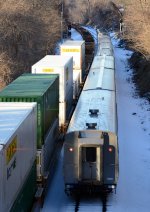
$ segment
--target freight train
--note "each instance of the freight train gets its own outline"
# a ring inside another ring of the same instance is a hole
[[[58,141],[60,134],[64,135],[72,109],[72,105],[79,95],[90,66],[90,62],[93,57],[93,40],[88,43],[88,49],[85,41],[68,41],[61,46],[61,55],[48,55],[32,66],[31,70],[32,74],[24,74],[4,88],[0,93],[0,164],[1,168],[0,181],[0,211],[4,212],[7,211],[30,211],[35,197],[41,192],[50,173],[49,169],[53,153]],[[67,145],[67,140],[71,135],[71,142],[74,141],[77,134],[81,142],[86,141],[84,145],[78,145],[77,152],[82,151],[86,158],[86,154],[93,158],[95,157],[93,152],[96,151],[98,162],[91,161],[90,165],[95,163],[95,165],[100,172],[104,162],[104,149],[102,152],[102,147],[105,143],[115,155],[115,166],[112,162],[112,171],[116,166],[115,175],[116,181],[109,181],[109,186],[115,186],[117,181],[118,160],[117,147],[117,134],[115,130],[116,125],[114,123],[114,129],[106,129],[97,127],[95,120],[99,120],[99,116],[103,116],[103,112],[102,108],[98,111],[96,102],[100,99],[115,102],[115,90],[111,80],[114,75],[114,68],[110,65],[114,64],[112,53],[112,49],[106,48],[99,49],[93,63],[88,77],[85,84],[81,97],[85,93],[91,97],[95,89],[93,86],[93,80],[99,84],[101,79],[98,69],[99,62],[104,59],[102,51],[110,55],[108,66],[109,75],[103,73],[106,79],[111,83],[109,89],[106,85],[96,91],[99,92],[102,90],[107,93],[112,92],[112,98],[108,95],[97,98],[97,92],[91,101],[94,107],[89,108],[90,117],[94,120],[94,124],[87,121],[86,125],[89,129],[84,131],[78,128],[78,133],[71,129],[72,118],[69,126],[68,133],[66,137],[65,146]],[[72,165],[65,163],[65,167],[66,191],[71,184],[75,175],[73,170],[81,169],[77,163]],[[110,117],[111,121],[115,120],[116,113],[114,104],[112,104]],[[110,41],[106,35],[105,40],[100,37],[101,43],[109,45]],[[89,137],[90,132],[89,146],[87,146],[87,139],[83,139],[84,136]],[[98,179],[102,179],[104,171],[99,173]],[[75,149],[69,146],[70,152],[75,153]],[[70,173],[70,178],[72,181],[68,181],[68,177],[67,172]],[[90,129],[93,125],[98,129],[96,130]],[[65,153],[64,162],[66,159],[69,155]],[[72,154],[73,158],[77,158],[77,154]],[[88,164],[85,163],[85,169],[88,170]],[[104,108],[108,110],[107,105],[104,104]],[[86,52],[86,61],[84,61],[85,51]],[[86,32],[88,39],[89,41],[89,34]],[[81,127],[84,120],[81,119]],[[105,153],[107,157],[107,147]],[[100,146],[98,137],[101,141]],[[95,168],[93,165],[91,171]],[[91,48],[91,56],[89,50]],[[104,124],[106,127],[107,121]],[[97,140],[98,143],[93,143]],[[76,142],[73,144],[76,146]]]
[[[99,43],[99,47],[95,56],[87,78],[84,85],[83,89],[72,117],[68,127],[67,133],[65,137],[64,148],[64,159],[63,164],[65,188],[65,192],[68,194],[86,192],[111,192],[116,188],[119,170],[118,153],[117,128],[117,120],[115,78],[115,71],[113,49],[109,36],[99,33],[98,37]]]
[[[34,198],[40,194],[45,186],[45,182],[51,173],[49,168],[55,148],[58,142],[60,135],[64,135],[66,128],[72,109],[73,102],[79,95],[81,88],[81,82],[83,82],[86,76],[84,63],[85,49],[85,41],[71,41],[66,47],[62,46],[62,52],[66,55],[48,55],[32,66],[31,70],[32,74],[23,74],[3,89],[0,93],[0,164],[1,168],[0,179],[0,212],[10,211],[13,212],[30,211]],[[75,59],[74,54],[79,58]],[[75,66],[78,62],[78,67]]]

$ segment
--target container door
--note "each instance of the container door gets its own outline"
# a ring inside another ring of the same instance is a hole
[[[82,172],[81,170],[82,174],[82,180],[88,181],[90,180],[95,181],[100,180],[100,147],[82,147],[81,155],[82,159],[81,162],[82,160]]]

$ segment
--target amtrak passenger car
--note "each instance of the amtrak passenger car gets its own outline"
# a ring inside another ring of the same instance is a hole
[[[118,171],[119,167],[118,160],[118,152],[117,129],[117,115],[116,106],[115,83],[115,72],[113,51],[111,42],[108,36],[99,34],[99,47],[95,56],[89,73],[84,86],[77,105],[69,125],[64,144],[64,164],[63,162],[64,174],[65,190],[67,194],[73,193],[77,191],[82,192],[80,191],[101,192],[106,191],[110,192],[116,188],[118,177]]]

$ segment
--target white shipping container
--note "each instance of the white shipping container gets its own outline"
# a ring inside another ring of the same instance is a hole
[[[82,77],[82,72],[86,71],[85,70],[85,41],[75,41],[69,40],[67,41],[62,44],[60,48],[61,48],[61,55],[64,55],[73,56],[73,69],[77,69],[81,70],[81,77]],[[81,78],[81,82],[82,82],[82,78]]]
[[[37,121],[36,116],[37,112],[36,103],[21,103],[23,102],[15,103],[6,103],[0,102],[0,169],[1,167],[0,176],[0,211],[3,212],[10,211],[11,208],[27,178],[33,164],[36,158],[36,142],[37,138],[36,126]]]
[[[73,73],[73,99],[76,99],[78,96],[80,88],[79,85],[80,87],[80,70],[74,70]]]
[[[66,122],[66,102],[62,102],[64,103],[59,103],[59,124],[60,128],[62,125],[63,127]]]
[[[73,97],[73,91],[72,87],[73,83],[73,58],[70,56],[52,55],[46,55],[45,57],[32,66],[32,73],[37,74],[59,74],[59,100],[60,102],[64,102],[66,99],[67,94],[71,89],[72,91],[72,99]]]
[[[62,102],[59,103],[59,126],[62,130],[63,128],[64,127],[66,123],[69,118],[71,112],[72,106],[72,104],[73,102],[69,100],[72,99],[72,91],[68,92],[67,96],[66,101]]]

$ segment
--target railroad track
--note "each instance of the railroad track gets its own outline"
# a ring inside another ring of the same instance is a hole
[[[75,200],[75,206],[74,211],[77,212],[82,212],[86,211],[86,212],[90,211],[99,212],[106,212],[107,210],[107,196],[105,195],[101,196],[77,196]]]
[[[95,50],[95,44],[94,39],[91,33],[87,30],[81,26],[79,25],[73,24],[72,27],[73,28],[78,31],[81,35],[83,39],[84,41],[85,39],[85,59],[86,75],[87,75],[91,66],[94,56]]]
[[[32,210],[32,211],[37,212],[39,212],[41,207],[42,207],[46,194],[47,196],[48,188],[54,176],[55,168],[58,162],[58,158],[60,154],[62,146],[63,146],[63,138],[64,134],[60,135],[59,140],[56,145],[54,153],[53,153],[49,169],[49,173],[47,173],[47,176],[45,180],[44,181],[44,187],[41,185],[38,190]],[[79,32],[85,41],[85,59],[86,59],[85,63],[86,71],[86,75],[84,81],[85,82],[87,76],[91,65],[93,60],[94,56],[95,45],[94,40],[90,32],[79,26],[75,25],[71,27],[75,28],[75,29]],[[73,114],[74,109],[73,107],[72,110],[70,113],[70,119],[71,117],[72,112]],[[81,86],[80,92],[82,91],[82,87]],[[75,108],[75,105],[74,106]],[[69,120],[68,121],[69,123]],[[75,204],[76,206],[76,203]]]

